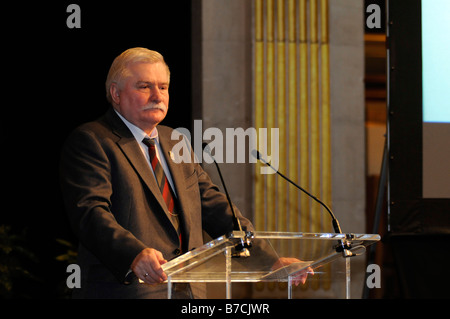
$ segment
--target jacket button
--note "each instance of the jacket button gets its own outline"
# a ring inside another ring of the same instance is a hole
[[[174,255],[180,255],[181,251],[181,250],[177,248],[177,250],[176,248],[173,252]]]

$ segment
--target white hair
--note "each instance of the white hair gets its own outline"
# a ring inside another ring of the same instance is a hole
[[[139,47],[131,48],[123,52],[123,53],[116,57],[112,64],[108,73],[105,85],[106,87],[106,96],[109,102],[112,103],[112,99],[110,89],[112,83],[120,84],[121,81],[129,75],[128,66],[135,63],[163,63],[166,67],[169,81],[170,83],[170,71],[163,57],[160,53],[145,48]]]

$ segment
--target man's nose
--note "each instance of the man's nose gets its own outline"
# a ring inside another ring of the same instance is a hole
[[[159,88],[156,87],[152,89],[150,97],[151,102],[158,103],[160,103],[162,100],[162,94]]]

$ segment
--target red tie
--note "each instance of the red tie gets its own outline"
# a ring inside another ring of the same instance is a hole
[[[157,183],[159,187],[162,194],[170,215],[170,217],[179,235],[180,243],[180,249],[181,247],[181,234],[179,224],[178,214],[174,213],[175,203],[175,197],[172,189],[168,181],[160,162],[157,157],[156,152],[155,139],[145,138],[143,141],[144,144],[148,146],[150,158],[151,165],[153,169]]]

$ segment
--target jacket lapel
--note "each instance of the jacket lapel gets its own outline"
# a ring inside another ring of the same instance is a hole
[[[127,158],[130,163],[142,180],[144,184],[148,187],[155,200],[159,203],[159,205],[172,224],[173,225],[166,205],[164,201],[163,197],[148,163],[139,145],[133,135],[128,128],[118,116],[112,108],[111,108],[106,115],[107,120],[110,122],[114,134],[118,136],[117,144]]]

